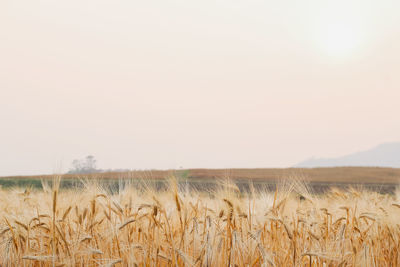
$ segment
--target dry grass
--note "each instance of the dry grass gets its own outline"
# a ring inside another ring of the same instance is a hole
[[[0,190],[0,266],[245,266],[399,266],[400,228],[400,193],[393,196],[364,191],[332,189],[329,193],[320,196],[311,194],[305,183],[295,181],[281,183],[273,193],[251,187],[250,193],[241,193],[235,185],[227,181],[221,185],[219,190],[209,193],[184,190],[171,178],[168,191],[156,192],[149,187],[144,192],[128,186],[113,194],[93,183],[87,182],[84,190],[59,191],[55,181],[53,189],[45,186],[43,191]]]

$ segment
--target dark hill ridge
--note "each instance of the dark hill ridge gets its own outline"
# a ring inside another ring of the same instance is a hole
[[[373,148],[368,150],[355,153],[340,157],[334,158],[312,158],[299,163],[295,167],[309,168],[322,167],[352,166],[360,166],[381,167],[400,168],[400,142],[393,143],[387,143],[381,144]]]

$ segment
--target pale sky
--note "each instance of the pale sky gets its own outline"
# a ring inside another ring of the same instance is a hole
[[[0,6],[0,175],[41,174],[68,170],[72,160],[91,154],[96,157],[100,168],[158,169],[187,168],[289,167],[311,156],[332,157],[367,149],[384,142],[400,141],[400,1],[348,1],[188,0],[43,0],[1,0]]]

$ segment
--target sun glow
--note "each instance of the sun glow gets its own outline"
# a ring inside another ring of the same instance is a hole
[[[315,31],[314,35],[317,45],[321,51],[331,57],[347,57],[352,56],[359,52],[364,42],[364,29],[363,25],[364,18],[363,16],[356,6],[352,6],[346,1],[335,1],[328,6],[324,6],[324,10],[319,10],[318,14],[314,22],[314,27]]]
[[[346,56],[355,52],[360,45],[361,38],[360,37],[357,30],[351,25],[341,24],[329,24],[321,34],[320,39],[320,43],[321,47],[328,55],[333,56]]]

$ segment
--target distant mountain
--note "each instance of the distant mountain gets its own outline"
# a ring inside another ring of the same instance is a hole
[[[303,167],[307,168],[318,167],[325,167],[348,166],[364,166],[385,167],[400,168],[400,141],[395,143],[387,143],[381,144],[369,150],[359,152],[340,157],[332,158],[311,158],[297,164],[293,167]]]

